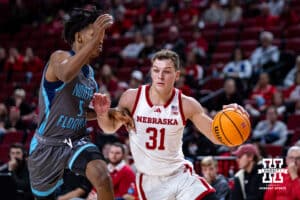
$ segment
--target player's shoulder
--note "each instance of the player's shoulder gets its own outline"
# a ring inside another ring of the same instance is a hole
[[[182,94],[181,97],[182,102],[183,106],[185,105],[189,105],[193,106],[197,104],[199,104],[199,102],[193,97]]]
[[[119,101],[119,105],[120,107],[124,107],[130,110],[131,111],[133,107],[134,103],[136,100],[138,94],[139,88],[135,88],[137,89],[127,89],[122,95]]]
[[[124,96],[133,98],[133,97],[137,96],[139,89],[140,88],[129,88],[131,89],[127,89],[123,94]]]
[[[50,56],[50,61],[55,60],[59,60],[64,59],[71,56],[70,52],[68,51],[61,50],[57,50],[53,52]]]
[[[200,103],[194,98],[193,97],[182,94],[181,97],[183,111],[186,118],[187,119],[191,117],[194,113],[202,111],[202,107]]]

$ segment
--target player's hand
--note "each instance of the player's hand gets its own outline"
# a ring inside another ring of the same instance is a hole
[[[241,106],[235,103],[231,104],[225,105],[223,105],[223,110],[229,109],[233,109],[238,111],[245,115],[249,118],[249,115],[247,111]]]
[[[117,121],[122,122],[122,124],[124,124],[128,131],[133,130],[135,130],[134,122],[131,116],[129,111],[127,109],[121,108],[117,108],[115,109],[111,109],[110,112],[110,117]]]
[[[100,15],[93,24],[94,34],[95,37],[94,38],[97,46],[100,42],[102,42],[103,41],[105,33],[105,30],[110,27],[113,23],[113,17],[111,15],[107,14],[102,14],[104,15]]]
[[[107,114],[110,108],[111,102],[111,101],[108,95],[106,94],[96,93],[95,92],[92,100],[92,104],[97,115],[97,116],[101,116]]]

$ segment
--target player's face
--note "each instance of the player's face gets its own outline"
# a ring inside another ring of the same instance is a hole
[[[108,158],[110,163],[114,165],[115,165],[121,162],[123,158],[123,156],[122,149],[119,147],[115,146],[111,146],[109,151]]]
[[[154,60],[151,70],[152,86],[156,88],[159,91],[166,91],[171,90],[174,86],[175,81],[179,79],[180,73],[179,71],[175,70],[175,68],[173,62],[169,59],[160,60],[156,59],[157,60]]]

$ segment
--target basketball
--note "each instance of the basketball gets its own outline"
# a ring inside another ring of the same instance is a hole
[[[212,132],[216,139],[226,146],[236,146],[240,145],[245,142],[248,138],[250,134],[251,130],[251,126],[249,118],[244,114],[237,110],[231,109],[224,109],[226,110],[219,111],[215,116],[213,120],[212,127]]]

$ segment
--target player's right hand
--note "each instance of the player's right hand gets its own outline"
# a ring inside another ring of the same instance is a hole
[[[111,15],[107,14],[102,14],[104,15],[100,15],[93,24],[94,35],[94,39],[97,45],[104,40],[105,30],[110,27],[113,23],[113,17]]]

